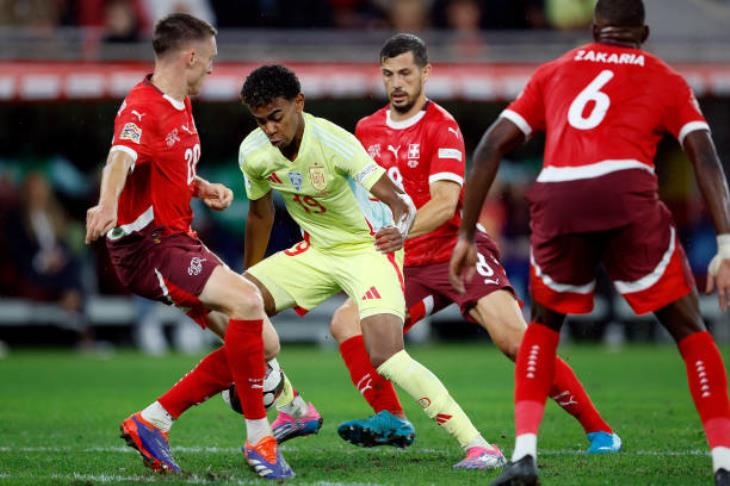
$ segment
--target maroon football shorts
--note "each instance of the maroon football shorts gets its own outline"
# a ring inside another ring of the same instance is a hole
[[[645,212],[628,225],[612,230],[567,234],[544,238],[533,232],[531,244],[531,291],[534,301],[562,314],[578,314],[589,313],[593,308],[596,266],[602,263],[618,292],[622,294],[636,313],[641,314],[657,310],[689,294],[695,286],[684,251],[680,244],[668,209],[659,202],[655,211]]]
[[[499,260],[499,252],[496,246],[486,233],[478,231],[475,237],[475,241],[478,253],[477,271],[473,279],[466,286],[466,292],[462,295],[455,291],[449,281],[449,261],[445,262],[418,266],[408,266],[404,268],[406,306],[410,315],[404,329],[405,333],[419,320],[428,315],[438,312],[452,303],[456,303],[465,319],[473,321],[469,316],[469,311],[479,300],[495,291],[503,289],[508,290],[514,295],[514,291]]]
[[[132,292],[143,297],[179,307],[202,328],[206,328],[206,317],[209,312],[198,298],[214,269],[224,263],[198,239],[186,233],[163,234],[162,228],[155,228],[139,233],[135,233],[113,241],[107,238],[107,245],[112,263],[121,282]]]

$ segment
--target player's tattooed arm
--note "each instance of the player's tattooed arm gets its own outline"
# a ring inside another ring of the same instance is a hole
[[[718,253],[711,261],[708,271],[706,291],[710,294],[717,287],[719,303],[721,310],[726,310],[730,304],[730,197],[726,178],[709,131],[703,130],[698,130],[688,133],[684,140],[683,147],[694,167],[698,185],[707,205],[716,230],[718,235]]]
[[[229,207],[233,199],[233,191],[221,183],[211,183],[197,175],[193,181],[194,187],[194,195],[203,201],[206,205],[212,209],[220,211]]]
[[[416,209],[410,197],[394,184],[386,174],[384,174],[370,189],[371,194],[390,207],[393,214],[395,225],[382,228],[376,233],[376,246],[378,250],[384,253],[389,253],[401,249],[406,238],[413,225],[416,214]]]
[[[117,210],[118,200],[126,182],[127,176],[135,161],[127,152],[117,150],[110,153],[102,173],[100,196],[98,204],[87,211],[86,225],[87,229],[85,240],[86,244],[94,242],[116,226],[117,220]]]
[[[263,259],[269,242],[271,230],[274,222],[275,211],[273,203],[272,192],[270,191],[265,195],[258,199],[250,201],[246,225],[244,248],[244,269],[248,269]]]

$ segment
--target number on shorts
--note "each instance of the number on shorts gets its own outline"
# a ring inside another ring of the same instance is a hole
[[[589,130],[595,128],[603,121],[610,106],[611,101],[608,95],[600,90],[614,77],[614,72],[610,70],[604,70],[585,88],[581,91],[571,104],[568,113],[568,120],[571,126],[580,130]],[[594,106],[587,118],[582,114],[590,101],[594,102]]]
[[[484,277],[484,283],[487,284],[498,285],[498,281],[495,276],[495,271],[487,261],[486,257],[482,253],[477,253],[477,266],[476,264],[477,273],[483,277]]]

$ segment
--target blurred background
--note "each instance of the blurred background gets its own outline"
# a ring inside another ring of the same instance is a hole
[[[115,113],[124,96],[152,67],[151,31],[157,19],[172,12],[187,12],[209,21],[220,30],[218,63],[193,107],[204,150],[198,172],[205,178],[226,184],[235,190],[235,204],[222,214],[196,206],[195,228],[205,242],[234,269],[241,272],[245,220],[248,206],[236,160],[239,142],[255,126],[237,97],[244,76],[261,63],[279,62],[291,66],[301,78],[309,112],[331,120],[352,131],[357,121],[385,104],[378,66],[378,52],[383,41],[398,30],[417,33],[427,41],[435,71],[426,89],[429,97],[446,107],[459,121],[470,153],[489,124],[518,93],[537,65],[589,40],[594,0],[0,0],[0,323],[0,347],[55,346],[106,352],[118,347],[136,346],[148,354],[163,355],[171,349],[197,354],[207,344],[205,334],[176,310],[131,296],[119,285],[103,245],[83,245],[85,210],[96,202],[100,172],[109,148]],[[730,146],[730,0],[645,0],[652,35],[646,46],[683,73],[697,93],[727,172]],[[502,163],[497,183],[483,209],[481,221],[500,244],[504,266],[528,310],[528,211],[524,194],[542,164],[542,139],[537,137]],[[697,189],[690,165],[675,140],[665,139],[656,157],[662,198],[671,209],[700,289],[704,289],[707,264],[716,251],[714,230]],[[627,341],[669,342],[650,316],[635,316],[603,277],[593,314],[570,320],[564,339],[599,341],[616,347]],[[329,344],[328,323],[337,298],[302,320],[286,312],[275,320],[283,340]],[[452,308],[414,328],[411,341],[470,339],[482,335]],[[704,296],[701,309],[719,342],[730,342],[730,321],[719,312],[715,297]],[[290,246],[299,239],[299,231],[283,211],[279,211],[269,252]]]

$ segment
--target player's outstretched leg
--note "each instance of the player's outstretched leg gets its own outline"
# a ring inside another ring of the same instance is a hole
[[[276,400],[275,404],[278,411],[278,415],[272,424],[272,431],[279,444],[297,437],[301,437],[318,433],[322,426],[323,420],[320,414],[311,402],[307,403],[292,385],[287,375],[283,372],[284,386],[282,393]]]
[[[488,443],[476,429],[468,417],[436,376],[421,364],[414,360],[403,348],[403,340],[401,319],[391,314],[378,314],[362,319],[363,336],[373,365],[377,365],[377,371],[383,376],[399,386],[414,398],[428,416],[432,418],[449,433],[456,438],[466,452],[466,458],[453,467],[463,469],[486,469],[500,467],[504,462],[504,457],[499,448]]]
[[[621,448],[621,440],[601,416],[577,376],[567,363],[558,357],[555,364],[555,377],[549,395],[564,410],[578,420],[587,435],[590,445],[587,452],[591,454],[618,452]],[[482,296],[469,311],[469,316],[480,324],[489,334],[492,340],[504,354],[515,362],[519,347],[527,326],[518,303],[513,294],[507,290],[501,289]]]

